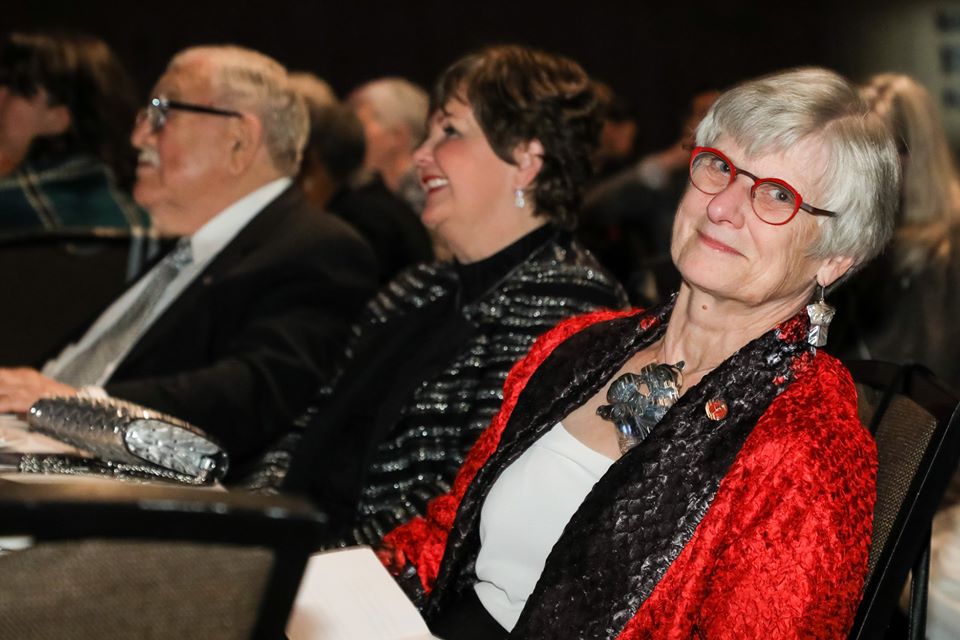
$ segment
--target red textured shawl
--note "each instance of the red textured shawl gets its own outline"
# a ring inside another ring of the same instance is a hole
[[[854,616],[866,569],[875,494],[876,447],[857,419],[853,383],[845,369],[831,357],[820,353],[798,368],[796,380],[773,401],[746,440],[689,542],[621,633],[620,638],[845,638]],[[394,563],[412,562],[428,591],[436,577],[459,503],[476,474],[497,447],[502,432],[527,381],[556,346],[589,325],[629,314],[602,312],[568,320],[540,339],[527,357],[514,367],[505,385],[503,408],[471,451],[457,477],[452,492],[431,502],[426,519],[418,518],[388,535],[385,541],[395,552]]]
[[[513,366],[504,384],[504,400],[499,412],[471,449],[456,477],[451,491],[430,501],[426,518],[418,517],[390,532],[384,539],[384,547],[393,551],[394,557],[387,559],[388,566],[400,567],[409,562],[415,567],[425,589],[429,592],[437,576],[446,545],[448,533],[452,527],[460,501],[479,470],[498,446],[501,435],[529,378],[556,347],[572,335],[593,324],[616,318],[638,314],[640,309],[625,312],[601,311],[571,318],[562,322],[538,339],[525,357]]]

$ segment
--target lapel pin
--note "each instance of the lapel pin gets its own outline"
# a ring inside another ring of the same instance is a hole
[[[728,408],[726,403],[722,399],[714,398],[715,399],[708,400],[705,405],[705,413],[711,420],[718,421],[722,420],[728,415]]]

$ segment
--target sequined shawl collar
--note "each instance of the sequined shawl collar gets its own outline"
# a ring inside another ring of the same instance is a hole
[[[750,432],[772,401],[794,380],[796,372],[812,360],[813,350],[805,341],[806,317],[800,314],[746,345],[685,393],[647,439],[616,462],[588,494],[549,556],[543,572],[513,632],[512,637],[562,637],[573,628],[582,637],[615,637],[647,598],[688,541],[709,508],[720,483]],[[529,378],[505,425],[499,443],[465,493],[450,533],[441,567],[424,612],[428,619],[441,610],[450,597],[475,581],[473,565],[479,548],[479,518],[483,501],[500,472],[565,415],[594,395],[633,354],[663,337],[673,302],[642,314],[623,316],[589,326],[557,345]],[[706,401],[721,398],[730,409],[727,417],[717,422],[706,417]]]

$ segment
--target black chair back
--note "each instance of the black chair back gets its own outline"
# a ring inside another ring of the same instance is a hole
[[[142,271],[149,257],[159,251],[158,241],[152,237],[114,229],[95,229],[82,231],[38,232],[0,237],[0,298],[4,303],[4,311],[0,318],[0,366],[24,365],[39,366],[44,359],[53,355],[123,291],[130,280]]]
[[[911,638],[923,639],[924,634],[931,520],[960,459],[960,418],[957,409],[957,398],[923,367],[872,361],[846,361],[858,388],[860,418],[875,436],[878,449],[877,497],[868,574],[850,638],[865,639],[881,638],[889,624],[908,574],[913,568],[909,631]]]
[[[317,513],[298,500],[206,489],[142,485],[107,481],[85,482],[81,479],[66,482],[27,484],[0,481],[0,546],[13,550],[0,556],[0,637],[33,639],[60,638],[213,638],[218,639],[281,638],[308,558],[325,525]]]

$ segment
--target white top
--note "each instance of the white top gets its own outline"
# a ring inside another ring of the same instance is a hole
[[[931,560],[930,565],[926,635],[929,640],[947,640],[956,638],[960,627],[960,503],[938,512],[933,519],[931,541]],[[904,590],[900,605],[905,607],[909,600],[909,585]]]
[[[162,313],[261,210],[280,195],[293,181],[288,177],[283,177],[269,183],[248,194],[213,217],[190,237],[193,262],[182,269],[166,289],[149,317],[141,324],[139,333],[133,337],[129,345],[119,353],[116,359],[108,364],[98,379],[95,386],[102,386],[109,380],[117,366]],[[83,353],[88,345],[99,339],[137,298],[155,276],[156,271],[152,270],[131,287],[102,313],[79,341],[68,346],[55,358],[47,362],[41,371],[45,376],[55,379],[67,364],[71,362],[77,353]],[[89,395],[107,395],[101,391],[85,388]]]
[[[598,479],[607,471],[613,461],[590,448],[569,433],[559,422],[503,471],[492,487],[482,506],[480,528],[481,547],[475,564],[478,581],[474,587],[479,600],[494,619],[507,630],[513,629],[526,602],[541,574],[547,557],[568,522]]]

